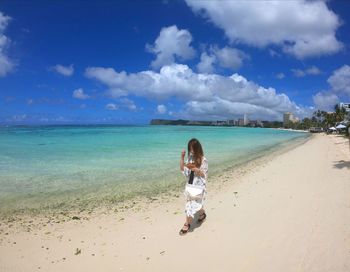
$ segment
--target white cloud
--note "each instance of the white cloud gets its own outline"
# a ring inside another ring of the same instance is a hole
[[[343,45],[336,38],[336,31],[340,24],[340,21],[337,15],[327,7],[326,1],[311,1],[305,0],[293,1],[209,1],[186,0],[187,4],[191,7],[193,11],[201,15],[220,28],[224,30],[225,34],[231,42],[244,43],[252,46],[263,47],[273,44],[281,47],[283,51],[300,59],[309,57],[335,53],[339,51]]]
[[[339,103],[339,99],[338,94],[340,97],[345,96],[350,97],[350,66],[344,64],[342,67],[334,71],[327,81],[330,86],[330,90],[326,92],[319,92],[313,96],[313,100],[315,105],[318,109],[327,110],[334,110],[334,106]]]
[[[179,30],[176,25],[171,26],[162,28],[158,37],[155,41],[153,45],[146,45],[146,49],[150,52],[155,54],[156,58],[151,64],[151,68],[157,69],[165,65],[172,64],[176,58],[180,60],[187,60],[193,58],[195,55],[195,50],[189,45],[192,41],[192,36],[188,30],[183,29]]]
[[[284,111],[291,111],[300,116],[305,115],[307,111],[305,108],[298,106],[290,100],[288,96],[282,93],[277,93],[275,89],[262,87],[251,81],[235,73],[231,76],[223,76],[216,74],[198,74],[194,72],[186,65],[176,64],[162,67],[159,72],[149,71],[144,71],[137,73],[116,72],[113,68],[91,67],[86,69],[86,73],[87,77],[97,80],[108,87],[107,95],[113,98],[129,95],[141,96],[151,99],[163,100],[175,97],[182,101],[186,101],[186,113],[190,114],[192,109],[194,113],[198,113],[198,109],[214,104],[225,109],[216,108],[227,117],[232,117],[232,114],[238,112],[241,114],[248,112],[254,117],[262,119],[280,119]],[[225,105],[232,105],[235,110],[231,109]],[[214,118],[214,110],[209,114]]]
[[[295,77],[305,77],[307,75],[318,75],[322,73],[320,69],[319,68],[315,66],[312,66],[304,70],[298,69],[291,69],[292,72]]]
[[[281,73],[276,74],[276,78],[281,79],[285,78],[285,74],[281,72]]]
[[[350,96],[350,66],[348,65],[343,65],[342,67],[334,71],[332,75],[329,77],[327,81],[330,85],[333,91],[338,93],[343,94]]]
[[[216,61],[216,57],[213,55],[209,55],[205,52],[204,52],[201,54],[200,61],[197,65],[197,70],[201,73],[210,73],[214,72],[215,68],[214,69],[214,64]]]
[[[212,101],[191,101],[186,103],[184,112],[186,117],[187,116],[203,119],[224,119],[235,116],[241,117],[245,112],[249,117],[260,118],[269,117],[275,119],[280,119],[283,113],[277,113],[274,109],[270,109],[266,107],[248,103],[240,102],[236,102],[223,99],[218,97],[214,97]]]
[[[272,49],[269,49],[269,53],[271,57],[280,57],[281,55],[281,54]]]
[[[85,91],[81,88],[78,89],[74,90],[72,95],[74,98],[83,100],[88,99],[91,97],[83,92]]]
[[[291,69],[291,72],[292,70],[294,76],[297,77],[304,77],[306,74],[303,70],[299,69]]]
[[[337,95],[333,93],[329,92],[318,92],[317,94],[313,96],[313,101],[317,109],[323,110],[330,111],[334,110],[334,106],[339,102],[339,99]]]
[[[157,108],[157,113],[160,114],[165,114],[167,111],[167,109],[165,105],[161,104],[162,105],[158,105]]]
[[[113,103],[109,103],[104,107],[109,110],[114,111],[118,109],[118,106],[115,104]]]
[[[314,66],[311,67],[307,69],[306,68],[306,72],[305,70],[306,74],[313,75],[318,75],[322,73],[320,69],[318,67]]]
[[[64,76],[68,76],[66,77],[72,76],[74,72],[74,67],[72,63],[70,66],[65,66],[58,64],[50,68],[54,71]]]
[[[109,89],[106,95],[112,98],[116,98],[127,95],[126,91],[119,88],[118,86],[122,85],[122,83],[126,81],[124,80],[128,77],[127,76],[126,72],[122,71],[123,72],[118,73],[112,68],[92,67],[88,67],[85,72],[85,76],[89,78],[93,78],[98,80],[109,86]],[[143,84],[140,84],[141,88]],[[131,81],[130,84],[132,84]]]
[[[9,59],[9,58],[6,53],[6,50],[10,44],[10,39],[6,36],[4,34],[5,31],[11,18],[0,11],[0,77],[4,77],[5,76],[14,69],[15,65],[13,61]]]
[[[234,48],[228,47],[227,46],[221,49],[220,49],[216,47],[213,48],[213,52],[216,56],[218,60],[220,66],[225,68],[229,68],[233,70],[236,70],[242,66],[243,62],[243,60],[248,58],[248,56],[242,51]]]
[[[137,106],[135,105],[134,101],[131,100],[127,98],[122,98],[121,100],[120,98],[120,102],[124,105],[123,106],[132,111],[136,111],[137,110]]]
[[[242,51],[235,48],[230,47],[226,46],[222,48],[215,46],[211,46],[208,53],[202,52],[200,61],[197,66],[198,71],[204,73],[211,73],[215,71],[214,65],[217,65],[223,68],[227,68],[233,70],[239,69],[242,65],[244,60],[249,58],[247,54]]]

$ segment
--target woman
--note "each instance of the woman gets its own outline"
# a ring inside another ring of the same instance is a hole
[[[200,143],[197,139],[193,138],[188,143],[188,156],[186,162],[184,160],[186,152],[184,149],[181,154],[180,165],[180,169],[182,172],[188,179],[186,186],[185,195],[187,200],[186,205],[186,221],[183,227],[178,234],[185,235],[189,230],[192,223],[194,217],[196,213],[200,213],[197,221],[200,225],[206,218],[206,214],[203,208],[204,200],[206,192],[206,187],[208,168],[208,162],[204,156],[202,147]]]

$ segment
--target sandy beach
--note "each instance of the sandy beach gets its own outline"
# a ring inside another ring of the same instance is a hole
[[[209,175],[208,194],[206,201],[207,219],[201,226],[193,226],[192,231],[183,237],[177,235],[184,222],[184,198],[179,191],[167,199],[157,198],[129,209],[97,213],[77,220],[61,221],[49,220],[44,226],[36,227],[34,222],[29,222],[33,227],[24,228],[17,222],[9,223],[1,222],[0,247],[0,271],[192,271],[318,271],[350,271],[350,160],[348,140],[340,136],[332,135],[314,135],[305,143],[284,153],[265,157],[262,162],[253,162],[247,167],[228,171],[213,181]]]

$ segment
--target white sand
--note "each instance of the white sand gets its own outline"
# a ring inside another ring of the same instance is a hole
[[[167,203],[157,201],[142,207],[147,210],[142,212],[130,211],[97,216],[88,220],[77,220],[55,224],[49,224],[44,228],[28,232],[19,230],[15,225],[8,229],[8,235],[1,234],[0,251],[0,271],[191,271],[284,271],[333,271],[350,271],[350,165],[349,144],[345,139],[337,136],[316,135],[306,143],[292,150],[268,160],[265,164],[252,168],[243,175],[228,173],[221,179],[227,180],[219,190],[209,182],[209,190],[206,205],[208,220],[182,238],[177,234],[184,221],[184,200],[182,196]],[[75,256],[76,248],[81,249],[81,253]]]

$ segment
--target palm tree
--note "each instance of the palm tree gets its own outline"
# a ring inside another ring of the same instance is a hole
[[[324,121],[327,128],[328,128],[335,125],[336,122],[335,117],[335,113],[332,112],[330,113],[325,112]]]
[[[340,122],[344,120],[346,113],[346,109],[343,107],[339,107],[338,103],[335,107],[335,120],[336,122]]]

